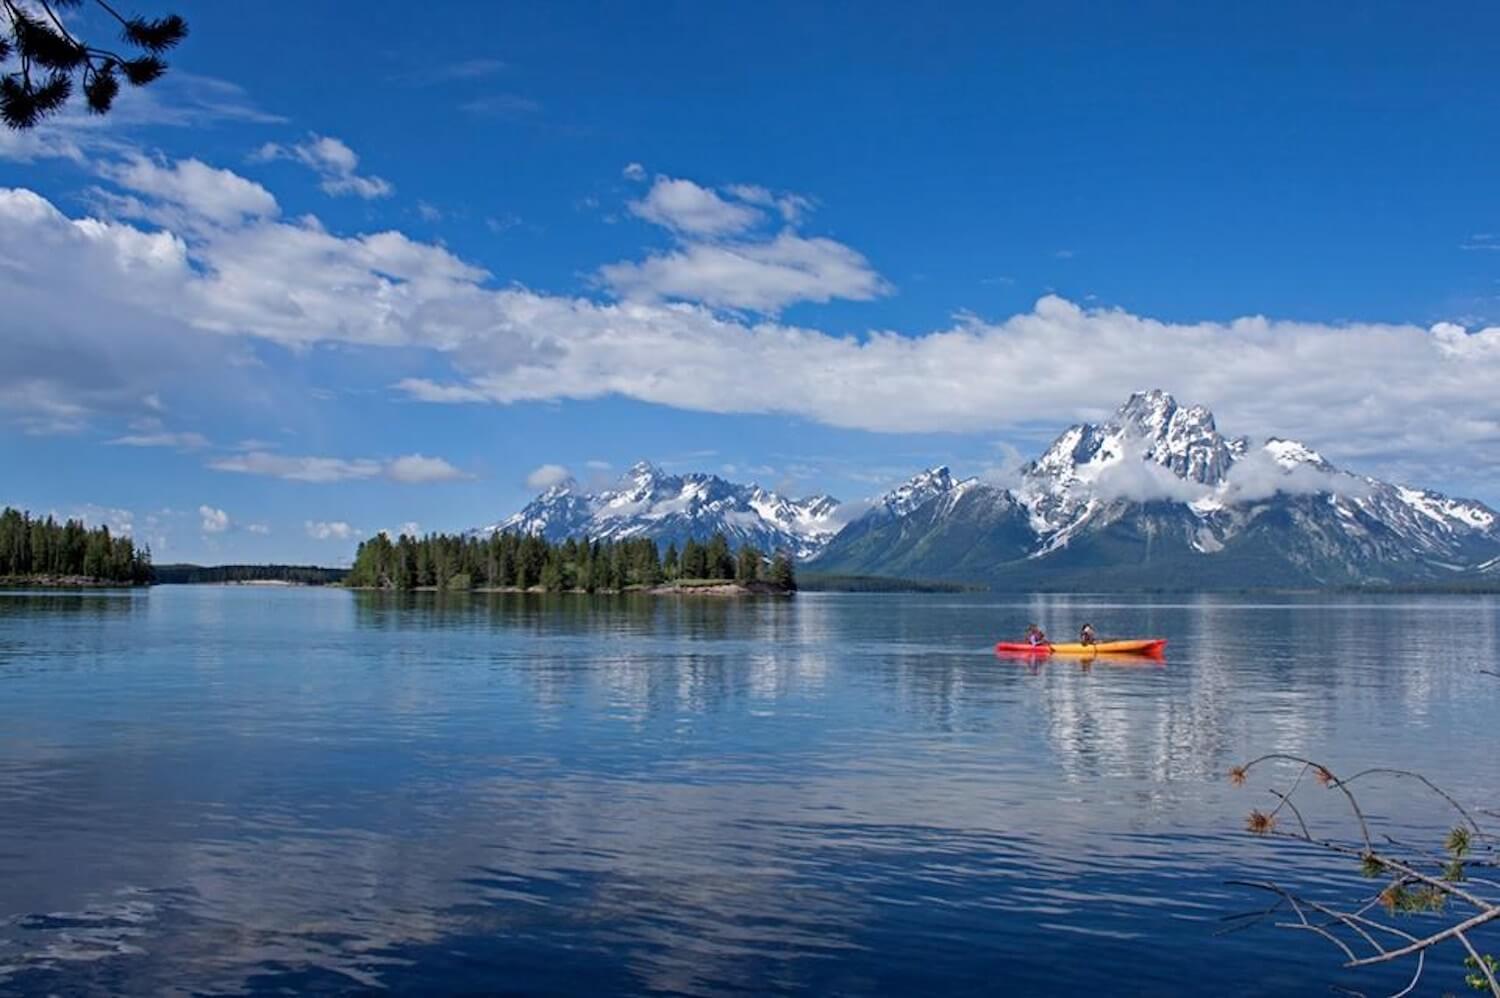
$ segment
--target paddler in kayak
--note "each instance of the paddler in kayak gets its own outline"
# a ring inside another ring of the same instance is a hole
[[[1026,633],[1026,639],[1029,645],[1033,648],[1039,648],[1048,644],[1046,636],[1039,626],[1034,623],[1028,625]]]
[[[1079,644],[1091,646],[1097,644],[1097,636],[1091,624],[1085,622],[1080,631]]]

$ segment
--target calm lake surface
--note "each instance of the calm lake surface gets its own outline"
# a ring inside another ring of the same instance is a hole
[[[1267,750],[1307,752],[1344,771],[1383,764],[1418,768],[1481,806],[1500,807],[1500,678],[1500,601],[1482,597],[1155,598],[803,594],[795,600],[394,596],[318,590],[162,586],[148,592],[0,593],[0,994],[453,993],[1326,994],[1331,982],[1377,993],[1405,982],[1402,972],[1350,974],[1320,939],[1265,927],[1221,936],[1222,918],[1266,902],[1224,881],[1247,876],[1361,889],[1348,864],[1245,834],[1244,814],[1273,804],[1264,780],[1236,790],[1224,778],[1228,767]],[[1102,634],[1168,636],[1166,663],[1134,667],[1054,661],[1033,669],[989,650],[1034,618],[1058,636],[1090,619]],[[1408,787],[1370,791],[1379,825],[1417,837],[1447,826],[1447,817]],[[1458,952],[1440,951],[1420,993],[1464,992]],[[1314,797],[1308,820],[1337,818]]]

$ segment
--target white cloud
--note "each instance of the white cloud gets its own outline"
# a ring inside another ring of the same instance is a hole
[[[458,480],[469,476],[443,459],[414,454],[383,461],[365,458],[350,459],[316,456],[290,456],[256,450],[214,460],[207,465],[215,470],[280,478],[286,480],[314,483],[327,483],[351,480],[367,480],[383,476],[397,482],[413,484]]]
[[[374,478],[382,474],[381,462],[365,459],[350,460],[326,457],[293,457],[258,451],[253,451],[209,462],[209,467],[215,470],[273,477],[302,482],[321,483]]]
[[[110,440],[109,444],[113,445],[150,448],[154,447],[173,448],[181,450],[195,450],[208,446],[209,441],[201,434],[194,432],[172,432],[158,430],[128,434]]]
[[[487,402],[487,396],[480,390],[460,385],[451,385],[440,384],[426,378],[405,378],[396,383],[396,387],[415,399],[426,402],[452,404]]]
[[[423,221],[432,222],[440,221],[443,217],[442,211],[435,205],[425,200],[418,200],[416,207],[417,212],[419,216]]]
[[[1128,451],[1115,463],[1104,468],[1090,484],[1090,492],[1105,500],[1124,499],[1135,502],[1168,501],[1189,503],[1208,495],[1211,489],[1199,483],[1179,477],[1166,467],[1153,461],[1143,460],[1141,450]]]
[[[388,197],[394,193],[394,186],[385,179],[375,176],[362,176],[357,173],[359,158],[348,145],[338,138],[311,133],[305,141],[290,146],[268,142],[253,155],[252,160],[267,162],[280,159],[292,160],[310,168],[321,177],[320,188],[332,196],[354,195],[367,200]]]
[[[825,303],[836,298],[867,300],[889,293],[889,286],[858,251],[830,239],[804,237],[794,227],[811,204],[808,198],[749,184],[731,184],[722,189],[729,198],[689,180],[658,176],[645,197],[628,205],[634,214],[673,231],[680,245],[640,261],[622,261],[599,268],[600,281],[621,297],[643,301],[664,300],[692,301],[720,308],[744,309],[773,314],[799,300]],[[767,218],[763,208],[777,212],[789,227],[773,236],[760,231]]]
[[[622,171],[622,175],[625,179],[637,182],[645,181],[646,175],[646,171],[643,165],[637,162],[631,162],[624,167]]]
[[[1230,502],[1250,502],[1268,498],[1279,493],[1288,495],[1334,493],[1353,498],[1363,497],[1369,493],[1369,486],[1363,479],[1347,474],[1329,470],[1307,463],[1284,467],[1267,451],[1256,448],[1235,464],[1226,476],[1223,488],[1224,497]]]
[[[126,137],[143,127],[201,127],[229,121],[261,124],[285,122],[284,118],[257,107],[240,85],[176,69],[149,87],[124,87],[108,116],[90,114],[78,100],[71,103],[61,112],[28,131],[0,130],[0,159],[30,162],[41,159],[64,158],[83,164],[91,154],[128,152],[132,149]]]
[[[126,217],[141,217],[165,225],[183,225],[202,219],[223,226],[238,224],[248,219],[275,217],[279,210],[275,197],[262,186],[225,169],[212,167],[195,159],[181,160],[168,164],[133,154],[121,160],[100,165],[99,173],[121,187],[153,199],[154,205],[128,199],[117,199],[111,203]]]
[[[678,263],[659,265],[661,289],[629,269],[618,273],[643,293],[615,303],[491,285],[488,273],[442,248],[393,232],[340,236],[307,219],[290,221],[237,208],[229,213],[148,171],[153,206],[176,197],[193,220],[156,232],[121,221],[69,217],[30,190],[0,190],[0,292],[7,305],[6,359],[0,366],[0,407],[37,433],[79,429],[96,409],[115,406],[139,413],[141,398],[186,356],[221,358],[251,338],[297,348],[330,343],[421,352],[423,376],[399,381],[413,398],[510,403],[616,395],[693,411],[784,414],[828,425],[881,432],[989,432],[1046,427],[1105,416],[1133,390],[1158,386],[1211,404],[1226,431],[1257,436],[1283,432],[1310,440],[1334,460],[1372,473],[1461,474],[1500,484],[1500,327],[1470,331],[1454,325],[1283,322],[1255,315],[1226,322],[1170,323],[1112,308],[1085,308],[1050,294],[1023,312],[991,322],[968,316],[933,331],[904,336],[877,330],[842,336],[779,322],[743,320],[700,305],[654,301],[680,279]],[[314,480],[380,476],[387,461],[284,457],[254,450],[234,470]],[[708,297],[732,307],[771,307],[788,293],[777,251],[745,255],[776,277]],[[827,273],[859,276],[857,264]],[[678,252],[696,262],[691,242]],[[177,167],[150,166],[179,178]]]
[[[224,510],[201,504],[198,510],[201,521],[201,530],[206,534],[224,533],[230,528],[231,522],[230,518]]]
[[[443,459],[425,456],[420,454],[413,454],[396,458],[386,465],[385,474],[395,481],[412,484],[460,480],[469,476]]]
[[[788,192],[776,193],[763,186],[746,184],[732,184],[724,188],[725,192],[741,201],[775,209],[788,224],[796,224],[813,206],[812,200],[803,196]]]
[[[601,279],[621,297],[647,301],[662,299],[697,301],[711,306],[754,310],[769,314],[797,301],[827,302],[833,299],[869,300],[889,293],[890,288],[859,252],[827,238],[805,238],[787,230],[768,242],[718,243],[691,243],[671,252],[650,256],[640,262],[621,262],[600,268]]]
[[[78,519],[90,527],[107,526],[114,535],[132,535],[134,530],[134,513],[126,509],[89,503],[71,508],[64,513],[53,512],[54,519],[61,520]]]
[[[69,397],[71,392],[46,378],[25,377],[24,369],[16,370],[21,376],[9,384],[5,383],[5,370],[0,367],[0,409],[17,413],[20,426],[27,435],[36,436],[66,435],[81,432],[87,425],[88,409]],[[13,351],[10,359],[13,365],[16,361],[18,351]]]
[[[530,472],[525,479],[525,483],[528,488],[539,490],[545,490],[562,483],[573,477],[566,467],[555,464],[543,464]]]
[[[261,523],[249,523],[244,528],[250,533],[263,536],[271,534],[271,529],[268,525]]]
[[[310,521],[305,521],[305,530],[308,536],[316,540],[349,540],[358,536],[362,533],[344,521]]]
[[[404,535],[412,537],[417,537],[421,536],[421,525],[415,521],[405,521],[400,526],[397,532],[397,537]]]
[[[717,237],[744,232],[763,220],[762,213],[749,206],[724,200],[713,191],[688,180],[662,176],[657,178],[643,199],[629,203],[630,211],[643,219],[689,236],[700,237]]]

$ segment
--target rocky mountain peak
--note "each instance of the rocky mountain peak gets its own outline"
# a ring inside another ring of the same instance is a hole
[[[920,472],[880,497],[875,504],[875,509],[896,516],[905,515],[933,498],[956,488],[959,484],[953,477],[949,468],[944,464]]]

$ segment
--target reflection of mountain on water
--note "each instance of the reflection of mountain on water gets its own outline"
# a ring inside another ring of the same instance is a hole
[[[0,644],[69,667],[0,674],[0,811],[7,829],[0,864],[0,990],[44,993],[439,992],[459,990],[888,993],[989,990],[999,978],[1011,993],[1109,993],[1127,965],[1152,994],[1238,993],[1270,953],[1298,983],[1330,972],[1322,950],[1208,941],[1218,919],[1244,901],[1223,891],[1225,876],[1263,872],[1285,855],[1242,836],[1237,819],[1253,803],[1223,781],[1229,763],[1278,747],[1367,764],[1400,762],[1491,794],[1495,681],[1476,673],[1496,651],[1496,604],[1480,600],[1243,603],[1221,598],[1165,603],[1081,598],[808,594],[793,600],[738,601],[178,590],[136,616],[0,618]],[[1172,641],[1164,668],[1049,661],[1035,670],[991,654],[993,642],[1034,620],[1063,635],[1087,618],[1106,634],[1163,634]],[[1408,817],[1397,800],[1381,816]]]
[[[1274,749],[1368,759],[1392,759],[1382,728],[1353,724],[1352,717],[1399,712],[1403,724],[1425,726],[1434,696],[1448,697],[1454,684],[1473,684],[1478,663],[1496,658],[1496,613],[1449,601],[1410,605],[1357,600],[1334,607],[1310,601],[1255,605],[1205,596],[1175,612],[1155,610],[1173,639],[1161,671],[1111,669],[1058,659],[1038,670],[1039,705],[1048,717],[1048,741],[1071,780],[1123,775],[1164,784],[1181,779],[1216,779],[1248,752]],[[1459,656],[1447,635],[1467,630],[1469,636]]]

